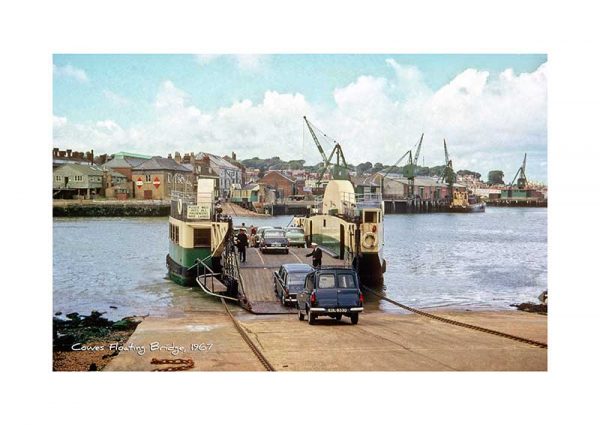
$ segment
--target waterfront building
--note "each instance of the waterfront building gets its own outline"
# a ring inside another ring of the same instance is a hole
[[[235,165],[223,158],[209,153],[201,153],[199,158],[208,160],[210,169],[219,177],[218,192],[221,198],[226,199],[230,197],[230,192],[232,185],[237,184],[241,186],[244,184],[243,175],[243,171],[239,166]]]
[[[446,183],[439,182],[436,177],[426,176],[416,176],[414,179],[414,196],[424,201],[434,201],[446,199],[449,195],[448,187]],[[409,181],[406,177],[396,174],[389,174],[384,178],[383,187],[383,199],[404,199],[408,198],[409,193]],[[465,185],[455,183],[453,187],[455,191],[465,192],[467,189]],[[382,174],[379,173],[371,180],[379,186],[381,185]]]
[[[127,177],[120,173],[95,165],[73,163],[63,165],[57,168],[53,172],[53,197],[66,199],[81,198],[89,199],[98,195],[105,196],[105,190],[108,184],[110,188],[117,187],[122,187],[122,185],[127,183]]]
[[[172,190],[193,192],[195,185],[192,172],[187,168],[177,163],[174,159],[155,156],[132,168],[132,178],[134,187],[133,191],[135,199],[158,200],[166,200],[170,199]]]
[[[230,191],[230,201],[242,206],[245,208],[250,209],[255,203],[264,201],[264,196],[260,199],[261,186],[257,183],[249,183],[241,187],[238,185],[233,185]]]
[[[268,171],[258,182],[259,184],[263,184],[268,187],[275,190],[277,199],[284,199],[290,196],[296,195],[298,193],[297,190],[296,182],[293,178],[289,177],[278,171]]]

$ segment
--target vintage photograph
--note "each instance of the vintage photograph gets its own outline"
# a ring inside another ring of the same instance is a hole
[[[280,371],[548,371],[548,98],[547,93],[548,55],[542,51],[536,54],[443,53],[437,54],[64,54],[52,54],[52,146],[46,149],[52,164],[52,319],[52,371],[158,371],[171,372]]]

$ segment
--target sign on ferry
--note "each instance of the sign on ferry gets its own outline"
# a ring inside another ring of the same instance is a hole
[[[187,219],[210,219],[210,204],[208,203],[206,204],[188,205],[187,210]]]

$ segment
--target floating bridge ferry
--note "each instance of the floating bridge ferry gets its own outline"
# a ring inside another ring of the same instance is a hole
[[[169,252],[166,259],[169,278],[176,283],[186,286],[196,285],[196,276],[207,274],[207,269],[220,274],[222,267],[221,257],[226,246],[225,242],[228,234],[229,221],[221,218],[214,200],[214,179],[205,179],[199,178],[197,194],[172,191],[171,198],[171,206],[169,220]]]
[[[380,194],[368,194],[360,195],[356,194],[352,183],[348,180],[329,180],[322,199],[310,212],[306,217],[294,217],[294,224],[303,228],[308,243],[316,243],[335,257],[353,266],[359,274],[362,283],[371,286],[382,285],[385,268],[385,261],[382,257],[384,235],[382,198]]]

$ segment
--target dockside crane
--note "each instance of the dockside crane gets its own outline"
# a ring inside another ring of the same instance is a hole
[[[438,177],[438,183],[441,179],[441,182],[446,182],[447,186],[448,186],[450,199],[452,199],[453,195],[453,187],[455,180],[455,174],[453,170],[452,160],[450,160],[445,139],[444,140],[445,165],[445,167],[439,179]]]
[[[402,160],[406,158],[408,155],[408,160],[409,164],[412,163],[412,150],[409,150],[401,156],[391,167],[389,167],[387,171],[382,175],[381,180],[381,191],[383,195],[384,187],[384,181],[387,175],[395,168],[400,164]]]
[[[510,188],[512,188],[516,179],[517,182],[517,188],[520,189],[526,189],[528,184],[528,181],[525,173],[527,153],[525,153],[524,159],[522,164],[520,168],[518,170],[515,176],[510,184]]]
[[[418,163],[418,159],[421,151],[422,142],[423,142],[424,133],[422,133],[421,137],[418,143],[414,157],[412,157],[412,151],[409,156],[409,160],[407,174],[408,183],[409,191],[409,197],[413,198],[415,193],[414,189],[415,185],[414,184],[416,169]]]
[[[334,141],[334,147],[329,157],[327,157],[310,122],[307,119],[304,115],[304,121],[305,121],[313,139],[323,159],[324,167],[317,181],[317,186],[319,186],[326,171],[333,165],[332,170],[332,177],[336,180],[349,180],[348,166],[340,144]],[[336,155],[336,160],[335,164],[332,164],[333,155]]]

